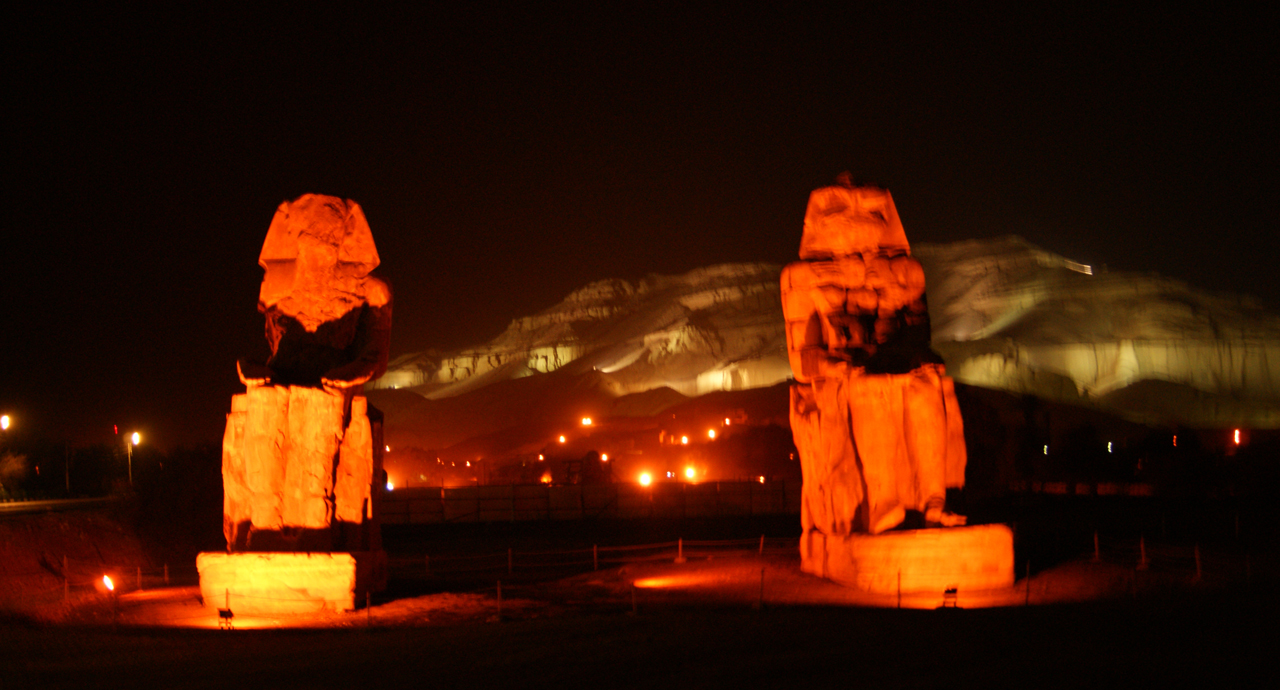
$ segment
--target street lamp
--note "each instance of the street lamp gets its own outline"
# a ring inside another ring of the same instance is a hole
[[[9,415],[0,415],[0,430],[7,431],[10,427],[11,423],[11,419]]]
[[[139,444],[141,440],[141,435],[137,432],[133,432],[128,440],[126,444],[128,459],[128,474],[130,487],[133,485],[132,476],[132,453],[133,447]]]

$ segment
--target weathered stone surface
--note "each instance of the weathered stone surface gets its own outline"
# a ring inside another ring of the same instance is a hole
[[[357,203],[327,196],[309,194],[279,205],[271,225],[258,262],[265,270],[258,307],[267,319],[266,333],[273,357],[266,363],[270,373],[247,374],[243,366],[241,376],[256,383],[268,382],[344,388],[355,387],[385,372],[391,316],[391,292],[386,283],[368,274],[380,263],[365,216]]]
[[[375,587],[379,579],[385,582],[385,552],[357,553],[253,553],[241,554],[201,553],[197,558],[201,595],[206,607],[219,609],[228,608],[236,615],[261,615],[306,614],[324,611],[340,612],[354,610],[363,600],[364,593]]]
[[[805,532],[815,530],[834,538],[856,533],[878,534],[902,524],[910,510],[921,513],[929,525],[963,524],[964,518],[944,511],[946,488],[963,486],[966,459],[962,424],[951,380],[947,378],[940,358],[930,349],[923,269],[914,261],[890,194],[880,189],[853,187],[846,184],[817,190],[811,196],[801,244],[802,261],[786,266],[780,279],[789,356],[796,381],[792,391],[792,428],[804,471],[802,522]]]
[[[1013,532],[1005,525],[981,525],[949,528],[894,531],[878,535],[859,534],[831,537],[817,531],[807,531],[801,542],[802,567],[806,572],[866,591],[885,594],[923,592],[942,593],[950,587],[964,591],[997,589],[1012,586],[1014,579]]]
[[[267,315],[267,335],[274,357],[265,365],[237,364],[247,392],[234,396],[223,443],[224,529],[229,551],[364,551],[380,549],[373,485],[381,469],[381,415],[353,390],[385,367],[387,335],[390,324],[390,294],[385,284],[368,273],[379,264],[376,248],[360,207],[352,201],[309,194],[278,208],[262,250],[260,264],[266,269],[258,308]]]

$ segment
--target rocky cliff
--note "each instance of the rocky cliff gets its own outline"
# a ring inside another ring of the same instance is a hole
[[[942,245],[916,244],[913,252],[925,267],[934,346],[946,359],[950,375],[964,383],[1108,409],[1142,422],[1210,427],[1233,425],[1280,428],[1280,318],[1245,297],[1213,294],[1158,275],[1100,271],[1039,248],[1015,236]],[[373,388],[403,388],[430,399],[448,398],[502,381],[558,370],[570,374],[596,371],[616,395],[667,387],[688,395],[766,387],[791,376],[786,356],[779,288],[780,265],[728,264],[699,269],[680,276],[651,276],[640,281],[606,280],[584,286],[547,311],[514,320],[505,332],[487,344],[449,353],[419,352],[398,357]]]

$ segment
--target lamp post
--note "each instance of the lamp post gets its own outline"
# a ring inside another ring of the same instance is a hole
[[[128,459],[128,475],[130,487],[133,485],[132,476],[132,451],[133,447],[140,443],[141,437],[138,432],[133,432],[129,438],[126,444]]]

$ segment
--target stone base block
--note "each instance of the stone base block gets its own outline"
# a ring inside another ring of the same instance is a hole
[[[864,591],[886,594],[901,592],[931,592],[940,594],[952,586],[964,590],[984,590],[1010,587],[1014,581],[1013,533],[1005,524],[886,532],[878,535],[852,535],[841,538],[833,538],[816,531],[810,531],[801,538],[802,567],[804,571]]]
[[[386,553],[381,551],[350,553],[200,553],[197,558],[201,594],[206,606],[213,608],[229,608],[236,614],[263,615],[298,614],[350,611],[363,604],[366,593],[383,589],[386,579]]]

